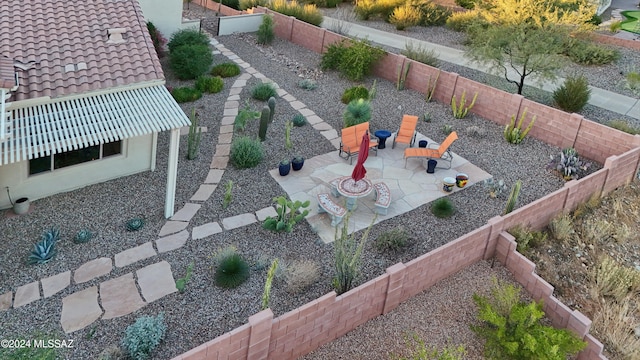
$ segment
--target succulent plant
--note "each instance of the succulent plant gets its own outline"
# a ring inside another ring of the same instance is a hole
[[[93,235],[89,230],[83,229],[76,234],[74,241],[76,243],[85,243],[89,241],[93,236]]]
[[[295,114],[292,120],[294,126],[299,127],[304,126],[307,122],[306,118],[304,115],[300,114]]]
[[[578,179],[578,172],[587,170],[591,165],[591,163],[582,161],[579,157],[576,150],[573,148],[565,148],[555,157],[551,154],[551,161],[548,166],[548,168],[552,168],[561,173],[562,176],[565,180]]]
[[[56,243],[59,238],[59,230],[56,228],[51,228],[42,235],[40,241],[34,245],[34,249],[31,253],[29,257],[29,264],[43,264],[48,262],[55,257],[57,253],[56,246],[55,248]]]
[[[139,217],[137,218],[133,218],[127,221],[126,226],[127,230],[130,231],[136,231],[140,229],[145,225],[145,221],[143,217]]]

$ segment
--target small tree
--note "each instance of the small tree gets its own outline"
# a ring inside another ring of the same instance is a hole
[[[275,37],[274,30],[273,15],[269,14],[264,14],[262,18],[262,22],[258,29],[257,34],[257,42],[262,45],[267,45],[271,43]]]

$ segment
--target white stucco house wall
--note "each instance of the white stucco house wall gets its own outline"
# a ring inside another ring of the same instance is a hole
[[[169,39],[174,32],[184,29],[193,29],[198,30],[200,26],[200,19],[183,19],[182,14],[183,4],[183,0],[138,0],[144,17],[147,21],[151,21],[165,38]],[[193,3],[198,4],[200,0],[193,0]]]

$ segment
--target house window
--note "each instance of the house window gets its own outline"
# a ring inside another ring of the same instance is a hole
[[[29,160],[29,175],[33,175],[83,163],[101,159],[120,154],[122,153],[122,140],[108,143],[65,152]]]

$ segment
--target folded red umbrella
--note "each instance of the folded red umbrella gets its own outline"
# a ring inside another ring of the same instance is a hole
[[[368,130],[363,135],[362,141],[360,145],[357,162],[351,176],[354,181],[358,181],[364,178],[366,174],[366,170],[364,167],[365,162],[368,157],[370,140]]]

